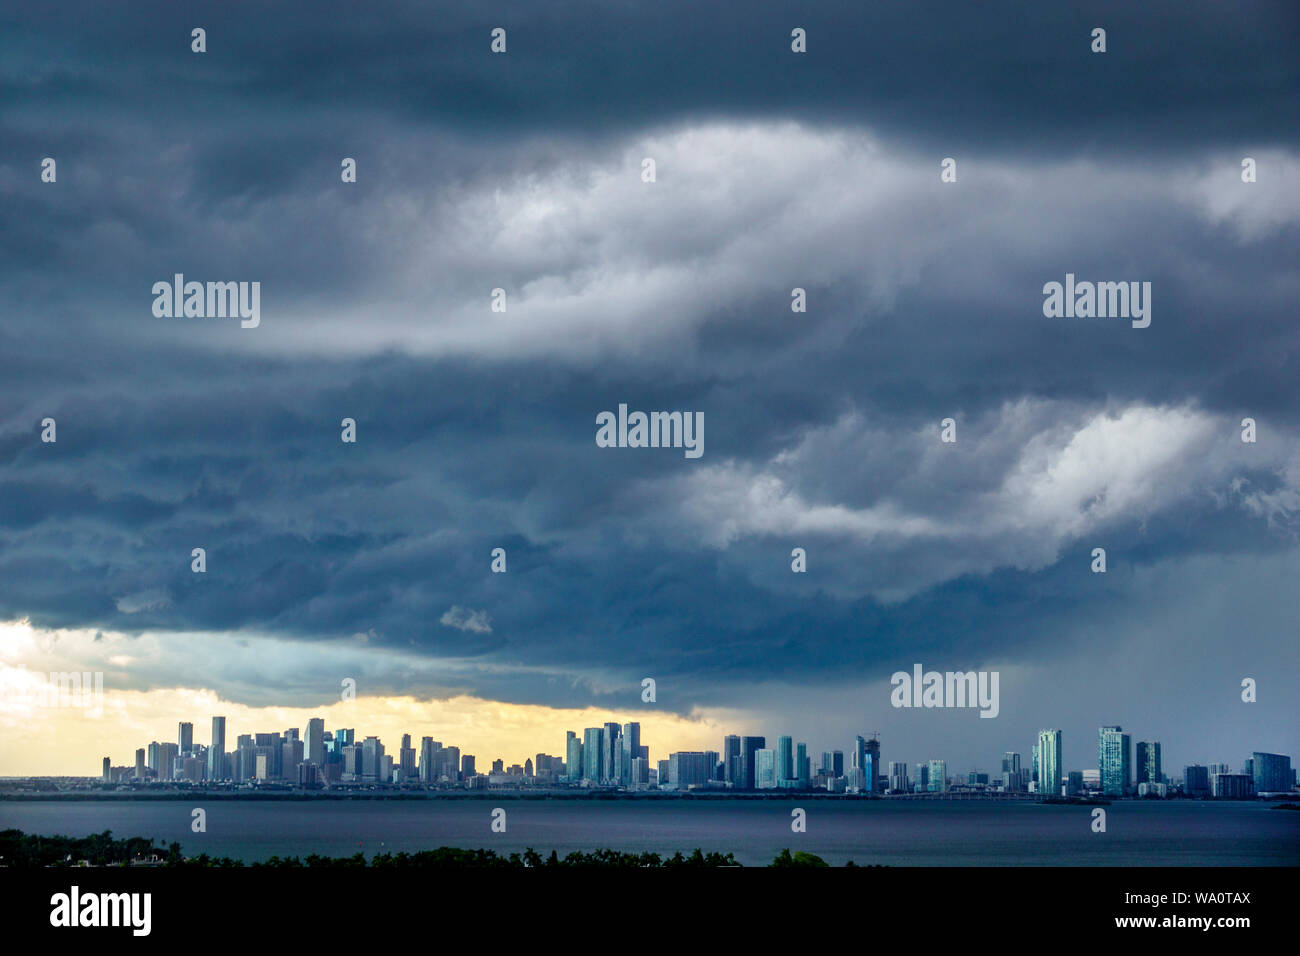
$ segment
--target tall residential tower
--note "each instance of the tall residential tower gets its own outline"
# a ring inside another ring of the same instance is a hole
[[[1062,775],[1062,738],[1060,729],[1046,729],[1039,732],[1037,748],[1037,792],[1047,796],[1060,796]]]
[[[1102,791],[1106,795],[1122,796],[1130,791],[1132,784],[1130,735],[1122,732],[1122,727],[1118,726],[1100,727],[1099,734],[1099,772]]]

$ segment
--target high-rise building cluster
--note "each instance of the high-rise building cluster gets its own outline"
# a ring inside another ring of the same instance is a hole
[[[1119,725],[1098,728],[1098,769],[1063,772],[1061,732],[1054,729],[1041,731],[1032,749],[1031,769],[1021,769],[1019,754],[1008,752],[1002,760],[1002,789],[1009,791],[1029,791],[1048,796],[1074,796],[1090,793],[1105,797],[1166,797],[1172,788],[1180,788],[1185,796],[1240,799],[1267,793],[1288,793],[1297,783],[1289,756],[1255,751],[1238,773],[1225,764],[1185,766],[1181,783],[1171,780],[1163,771],[1160,741],[1137,741],[1136,746]]]
[[[659,788],[676,790],[703,789],[752,791],[777,790],[823,790],[854,793],[883,792],[890,784],[880,772],[880,745],[877,738],[856,737],[846,763],[844,751],[823,751],[817,759],[810,752],[806,742],[797,742],[790,736],[778,736],[775,747],[768,747],[766,737],[726,735],[721,751],[677,752],[658,762],[656,775]]]
[[[377,736],[358,737],[353,727],[326,731],[323,718],[310,718],[304,734],[298,729],[238,735],[231,750],[226,748],[226,718],[213,716],[210,744],[195,743],[192,722],[179,724],[176,743],[154,741],[137,752],[134,766],[115,767],[104,757],[102,779],[105,783],[162,782],[180,783],[281,784],[296,786],[409,785],[468,787],[562,785],[633,790],[660,789],[825,789],[841,792],[870,792],[887,790],[890,781],[880,773],[880,741],[858,736],[846,764],[844,751],[824,752],[816,763],[804,743],[780,736],[776,748],[766,748],[766,737],[728,735],[721,751],[675,752],[652,767],[648,747],[642,743],[640,722],[615,723],[567,732],[562,755],[541,754],[506,768],[502,759],[493,760],[487,773],[480,772],[475,756],[425,736],[417,748],[407,733],[394,755]]]
[[[195,744],[192,723],[179,723],[177,743],[155,741],[137,751],[134,767],[113,767],[108,757],[103,760],[103,781],[113,783],[140,781],[207,783],[275,783],[304,786],[413,784],[487,786],[497,777],[528,780],[533,783],[557,782],[564,776],[564,758],[540,754],[506,770],[497,760],[492,774],[478,774],[474,756],[425,736],[416,749],[409,734],[403,735],[397,753],[389,753],[378,736],[358,737],[353,727],[326,731],[323,718],[310,718],[304,735],[298,729],[238,735],[233,748],[226,750],[226,717],[213,717],[210,744]]]
[[[945,760],[882,763],[879,735],[856,735],[849,749],[810,754],[808,744],[781,735],[770,748],[765,737],[725,735],[721,751],[676,751],[652,766],[639,722],[609,723],[566,733],[562,755],[541,754],[508,767],[497,757],[483,773],[475,756],[427,736],[416,747],[410,734],[403,734],[397,753],[389,753],[377,735],[359,738],[352,727],[326,731],[323,718],[310,718],[304,734],[297,729],[239,735],[227,751],[226,717],[212,717],[210,744],[195,743],[192,722],[179,723],[176,742],[153,741],[135,751],[134,765],[115,767],[104,757],[102,779],[106,783],[162,782],[311,787],[356,786],[411,786],[480,789],[505,786],[567,786],[645,790],[822,791],[857,794],[914,794],[1031,793],[1052,797],[1081,795],[1163,797],[1177,784],[1164,774],[1159,741],[1138,741],[1135,754],[1130,737],[1119,725],[1099,729],[1097,769],[1064,770],[1061,730],[1048,728],[1038,733],[1028,766],[1022,765],[1020,752],[1005,752],[999,779],[974,769],[952,778]],[[1225,764],[1184,767],[1181,792],[1192,797],[1237,798],[1290,791],[1297,781],[1289,756],[1255,751],[1238,773]]]

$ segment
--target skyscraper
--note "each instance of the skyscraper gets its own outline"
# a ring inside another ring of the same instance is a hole
[[[404,734],[401,739],[402,746],[399,751],[399,762],[400,778],[403,783],[415,779],[417,774],[416,767],[416,751],[411,745],[411,738],[410,734]]]
[[[1210,775],[1207,767],[1200,765],[1189,765],[1184,767],[1184,792],[1190,797],[1208,797],[1211,791],[1210,784]]]
[[[179,752],[177,744],[170,742],[163,742],[158,744],[151,765],[155,771],[158,780],[169,780],[173,779],[176,758]]]
[[[714,770],[715,754],[711,752],[677,752],[669,755],[669,783],[681,790],[685,790],[692,786],[702,786],[708,783]]]
[[[1061,795],[1062,783],[1062,735],[1059,729],[1040,730],[1037,743],[1038,763],[1038,777],[1037,792],[1046,796],[1057,797]]]
[[[279,778],[282,773],[282,739],[280,733],[254,733],[255,752],[266,756],[266,771],[268,778]]]
[[[1122,732],[1122,726],[1108,726],[1099,729],[1099,770],[1103,794],[1121,796],[1129,792],[1132,785],[1130,735]]]
[[[324,718],[312,718],[308,720],[304,751],[304,761],[318,765],[325,763],[324,748]]]
[[[236,782],[242,782],[252,779],[255,774],[255,758],[252,735],[242,734],[237,737],[236,749],[232,753],[232,779]]]
[[[775,789],[777,785],[777,750],[761,748],[753,751],[752,760],[754,768],[754,789]]]
[[[426,736],[421,739],[421,745],[419,765],[419,778],[422,783],[436,783],[439,775],[435,769],[435,759],[437,752],[441,750],[441,745],[430,737]]]
[[[212,732],[211,743],[207,754],[208,758],[208,781],[218,781],[224,778],[226,717],[222,716],[213,716],[212,721]]]
[[[865,750],[870,762],[868,778],[869,784],[868,789],[873,792],[877,791],[880,787],[880,777],[883,766],[881,761],[879,740],[873,736],[873,738],[865,742]]]
[[[583,742],[573,731],[566,731],[565,770],[567,775],[571,781],[578,781],[583,775]]]
[[[379,738],[373,735],[366,737],[362,743],[362,777],[367,782],[378,782],[382,780],[382,760],[385,750]]]
[[[1276,792],[1289,791],[1292,785],[1292,774],[1289,756],[1262,752],[1254,752],[1251,759],[1251,768],[1255,793]]]
[[[724,774],[723,779],[734,787],[741,786],[740,779],[742,770],[741,751],[741,738],[737,735],[726,735],[724,739],[724,745],[722,753],[722,758],[724,766]]]
[[[1018,752],[1005,752],[1002,762],[1003,789],[1014,792],[1022,791],[1026,789],[1021,767],[1021,758]]]
[[[788,736],[782,736],[778,738],[777,753],[777,787],[790,786],[785,782],[794,780],[792,738]]]
[[[889,774],[888,789],[900,793],[905,793],[910,790],[907,763],[894,761],[889,764]]]
[[[1253,778],[1244,774],[1218,773],[1211,776],[1212,796],[1217,799],[1247,799],[1254,794]]]
[[[279,764],[279,772],[281,777],[291,780],[298,780],[298,764],[303,762],[303,741],[296,737],[281,737],[281,750]]]
[[[619,764],[617,768],[617,776],[620,784],[626,786],[632,783],[632,761],[640,756],[640,722],[631,722],[623,724],[622,733],[619,743]]]
[[[948,788],[946,769],[946,761],[931,759],[928,764],[928,783],[927,787],[930,792],[947,792]]]
[[[602,782],[611,782],[617,780],[617,755],[619,751],[619,740],[621,736],[621,726],[616,722],[606,722],[604,726],[604,734],[602,738],[601,769],[600,777]]]
[[[362,746],[354,743],[345,745],[341,751],[343,762],[342,780],[349,782],[361,781],[363,774]]]
[[[1163,783],[1160,752],[1160,743],[1156,741],[1139,741],[1136,746],[1136,783]]]
[[[180,722],[178,726],[178,750],[181,755],[189,755],[193,750],[193,726],[192,722]]]
[[[756,771],[755,754],[766,746],[765,737],[759,736],[742,736],[741,741],[741,760],[742,770],[740,787],[743,789],[752,790],[756,788]]]
[[[583,768],[581,772],[581,776],[593,782],[601,781],[602,761],[602,753],[604,749],[604,730],[600,727],[584,729],[583,750]]]

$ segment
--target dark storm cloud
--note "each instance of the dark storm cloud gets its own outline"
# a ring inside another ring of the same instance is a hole
[[[1297,330],[1296,12],[1290,5],[1105,5],[1064,12],[1052,5],[580,6],[143,6],[4,13],[0,161],[0,618],[28,616],[40,626],[269,635],[297,642],[352,639],[422,660],[468,659],[454,686],[499,699],[553,704],[620,703],[651,673],[664,707],[753,706],[749,688],[778,677],[807,690],[925,662],[1049,666],[1102,633],[1109,648],[1140,638],[1127,619],[1175,613],[1217,576],[1239,581],[1239,613],[1277,653],[1279,600],[1241,569],[1293,567],[1300,483]],[[1153,282],[1153,326],[1045,320],[1040,287],[1065,275]],[[596,449],[594,415],[618,405],[706,412],[706,456]],[[150,286],[174,275],[263,282],[262,327],[152,317]],[[1201,559],[1223,563],[1153,597],[1132,580]],[[390,671],[368,688],[433,692],[424,675]],[[444,624],[453,607],[490,617],[491,631]],[[223,692],[274,701],[251,673]],[[507,317],[491,317],[486,296],[499,285],[512,296]],[[1107,577],[1086,573],[1096,543],[1112,554]],[[938,159],[959,157],[959,184],[939,185]],[[642,155],[660,159],[652,193],[637,178]],[[1241,156],[1260,157],[1260,183],[1240,183]],[[488,54],[488,30],[510,30],[506,57]],[[1237,440],[1242,416],[1260,419],[1259,445]],[[359,157],[359,183],[339,184],[341,157]],[[809,55],[789,54],[791,27],[809,30]],[[38,182],[44,155],[59,158],[58,186]],[[957,446],[937,442],[940,419],[959,419]],[[1108,54],[1087,52],[1091,27],[1108,29]],[[810,573],[789,573],[793,546],[809,549]],[[208,54],[189,53],[190,27],[208,29]],[[809,313],[788,311],[794,285],[808,288]],[[59,443],[39,443],[38,422],[57,418]],[[339,442],[343,417],[358,420],[358,445]],[[189,572],[191,548],[207,548],[207,574]],[[510,555],[507,575],[487,571],[496,546]]]
[[[994,654],[1033,658],[1043,633],[1085,611],[1096,621],[1119,615],[1133,595],[1119,595],[1099,610],[1085,546],[1070,545],[1042,570],[992,570],[990,556],[1018,563],[1018,532],[976,530],[939,543],[903,538],[868,545],[832,532],[803,531],[816,573],[806,585],[788,573],[789,536],[761,526],[722,551],[700,546],[700,528],[673,506],[673,468],[662,461],[594,454],[584,416],[561,411],[582,383],[535,384],[547,374],[524,374],[509,403],[494,402],[491,385],[437,364],[390,359],[374,362],[367,375],[322,387],[340,368],[313,364],[295,378],[285,368],[206,385],[189,397],[164,395],[107,408],[76,400],[58,411],[65,428],[56,446],[10,445],[8,475],[4,488],[3,612],[49,626],[94,626],[120,630],[242,630],[308,639],[372,633],[372,646],[581,672],[594,667],[633,686],[647,668],[666,683],[665,706],[689,707],[717,695],[712,685],[781,675],[808,681],[868,669],[904,655],[958,653],[967,661]],[[867,432],[857,449],[828,440],[796,471],[824,478],[852,466],[835,455],[867,454],[858,471],[884,481],[894,456],[892,485],[862,499],[861,488],[823,489],[816,497],[868,506],[884,498],[927,510],[941,522],[958,523],[967,491],[922,466],[923,441],[890,450]],[[1260,518],[1211,511],[1191,530],[1186,519],[1111,523],[1121,535],[1114,570],[1199,548],[1244,552],[1277,547]],[[524,702],[574,703],[574,688],[519,674],[486,672],[461,679],[474,691]],[[494,630],[485,635],[442,626],[439,618],[454,605],[490,609]],[[951,580],[894,604],[857,594],[947,577]],[[355,450],[337,441],[341,408],[358,418],[361,438]],[[1014,435],[975,444],[992,463],[1008,457]],[[489,551],[499,545],[509,551],[508,575],[489,574]],[[207,547],[208,573],[189,572],[189,550]],[[967,486],[987,466],[978,464],[957,479]],[[123,599],[154,593],[141,610]],[[872,561],[871,551],[888,554],[892,568]]]
[[[291,110],[316,122],[383,115],[513,138],[519,131],[562,129],[588,136],[692,115],[783,116],[867,123],[930,143],[1001,143],[1013,149],[1160,150],[1251,142],[1257,146],[1295,142],[1296,44],[1300,15],[1290,3],[1091,3],[1082,8],[1033,2],[864,4],[845,1],[800,8],[784,4],[503,3],[462,7],[400,1],[374,9],[353,4],[274,5],[138,3],[125,9],[90,3],[63,5],[60,25],[38,6],[6,13],[4,98],[33,119],[51,106],[67,116],[79,107],[118,115],[145,110],[172,121],[180,114],[221,126],[236,120],[253,126]],[[487,56],[489,30],[500,25],[510,31],[507,57]],[[209,31],[209,52],[199,61],[189,53],[189,30],[197,25]],[[1105,57],[1089,53],[1090,31],[1099,25],[1109,32]],[[808,30],[809,55],[790,56],[790,30]]]

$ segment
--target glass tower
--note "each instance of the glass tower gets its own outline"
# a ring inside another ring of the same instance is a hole
[[[1289,791],[1292,785],[1292,774],[1289,756],[1260,752],[1253,752],[1251,762],[1251,766],[1255,792],[1259,793],[1285,791]]]
[[[780,787],[780,782],[793,779],[793,744],[791,736],[782,736],[778,738],[777,755],[777,766],[776,770],[778,785]]]
[[[1160,743],[1156,741],[1139,741],[1136,746],[1136,783],[1163,783]]]
[[[1038,767],[1038,793],[1048,796],[1060,796],[1062,772],[1062,738],[1060,729],[1046,729],[1039,732],[1037,751]]]
[[[225,739],[226,721],[225,716],[213,716],[212,721],[212,736],[211,743],[208,753],[208,779],[215,782],[224,778]]]
[[[1100,727],[1099,736],[1099,772],[1102,791],[1106,795],[1122,796],[1131,790],[1131,758],[1130,735],[1123,733],[1121,726]]]

